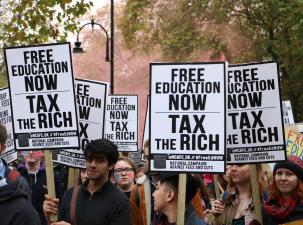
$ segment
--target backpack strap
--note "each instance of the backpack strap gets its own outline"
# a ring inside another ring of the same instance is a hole
[[[80,190],[80,185],[76,185],[73,189],[71,200],[70,211],[70,217],[71,225],[76,225],[76,206],[78,194]]]

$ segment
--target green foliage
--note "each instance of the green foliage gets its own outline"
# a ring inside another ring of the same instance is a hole
[[[76,29],[78,24],[77,19],[88,11],[92,5],[92,2],[87,3],[83,0],[74,1],[70,0],[22,0],[16,1],[6,0],[2,0],[0,6],[1,6],[0,21],[0,42],[1,48],[8,46],[14,46],[34,44],[58,42],[65,41],[69,32],[74,32]],[[0,72],[0,83],[5,81],[5,69],[2,52],[1,51],[0,61],[1,65]]]
[[[138,49],[144,52],[150,52],[155,49],[160,49],[164,60],[179,61],[187,61],[197,58],[206,51],[212,52],[215,56],[223,52],[230,63],[241,63],[253,61],[272,60],[278,60],[280,67],[283,99],[291,100],[296,122],[303,121],[302,107],[303,103],[303,66],[302,62],[303,56],[303,0],[297,0],[221,0],[128,0],[120,24],[125,45],[129,48]]]

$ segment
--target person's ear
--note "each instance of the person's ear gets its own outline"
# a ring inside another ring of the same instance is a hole
[[[172,189],[168,191],[167,194],[167,201],[170,202],[174,201],[177,195],[177,193]]]

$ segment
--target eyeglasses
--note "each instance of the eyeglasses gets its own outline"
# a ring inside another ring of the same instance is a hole
[[[132,173],[130,172],[135,171],[131,168],[128,167],[124,168],[119,168],[114,170],[114,173],[118,174],[122,174],[122,172],[128,173]]]

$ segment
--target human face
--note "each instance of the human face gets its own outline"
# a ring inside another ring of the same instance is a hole
[[[227,182],[228,182],[231,175],[231,168],[232,166],[231,165],[227,165],[226,168],[226,172],[223,176],[223,179]]]
[[[44,154],[40,151],[23,151],[22,153],[22,157],[23,156],[26,163],[29,164],[35,164],[40,163],[40,160],[43,155]]]
[[[88,180],[87,170],[85,169],[81,169],[80,171],[80,175],[81,183],[83,183],[87,180]]]
[[[114,170],[114,179],[120,189],[123,190],[127,191],[133,186],[134,182],[134,178],[135,176],[134,171],[130,164],[127,162],[123,160],[119,160],[115,165]]]
[[[281,193],[284,196],[292,195],[292,194],[295,190],[298,184],[298,178],[291,170],[284,168],[278,168],[275,175],[275,181],[277,188]]]
[[[103,179],[107,180],[108,178],[109,171],[113,169],[114,165],[109,165],[106,156],[102,154],[98,155],[96,155],[88,154],[86,158],[87,175],[88,175],[89,180],[91,180],[98,181]]]
[[[153,193],[154,203],[154,210],[157,212],[165,213],[168,203],[172,201],[175,197],[175,191],[171,188],[165,183],[160,183],[160,181],[158,181],[156,185],[156,189]]]
[[[233,165],[230,170],[230,174],[234,183],[237,184],[241,184],[245,183],[250,182],[250,169],[249,165],[246,165],[241,164],[237,165]]]

